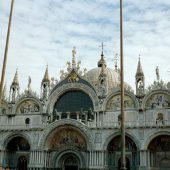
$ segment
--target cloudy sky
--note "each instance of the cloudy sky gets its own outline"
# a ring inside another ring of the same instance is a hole
[[[97,63],[100,58],[101,50],[100,45],[103,41],[105,45],[104,52],[108,67],[114,68],[114,54],[119,53],[119,0],[15,0],[9,50],[8,57],[8,61],[6,73],[6,80],[8,87],[11,83],[16,69],[18,67],[20,84],[22,92],[27,86],[28,76],[31,76],[32,82],[32,89],[38,93],[40,92],[40,84],[43,77],[46,66],[48,63],[50,77],[54,77],[59,78],[59,71],[66,68],[66,62],[71,60],[72,56],[72,47],[76,45],[77,53],[77,59],[82,61],[81,67],[89,70],[97,66]],[[156,78],[155,69],[159,65],[160,73],[160,77],[167,83],[170,79],[170,51],[170,0],[124,0],[124,53],[125,81],[129,83],[132,87],[135,87],[135,76],[138,59],[140,54],[146,81],[146,86],[150,85]],[[2,68],[2,63],[4,52],[8,20],[11,0],[0,0],[0,68]]]

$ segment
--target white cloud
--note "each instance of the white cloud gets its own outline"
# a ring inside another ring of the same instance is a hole
[[[71,60],[71,51],[73,46],[77,46],[77,57],[82,60],[82,67],[86,67],[90,69],[97,66],[97,63],[100,57],[101,50],[99,46],[101,42],[105,42],[106,46],[104,50],[108,66],[113,68],[113,58],[116,53],[119,53],[119,0],[112,1],[112,0],[50,0],[43,1],[41,0],[16,0],[14,6],[14,13],[13,17],[7,68],[6,77],[9,86],[11,84],[17,66],[19,70],[20,82],[22,92],[27,85],[28,74],[32,77],[32,89],[40,93],[40,85],[47,63],[49,67],[50,76],[58,77],[60,68],[64,70],[66,61]],[[133,88],[135,84],[135,74],[139,55],[140,53],[147,85],[151,84],[155,78],[155,67],[159,65],[161,77],[165,82],[169,81],[168,69],[170,70],[169,62],[170,46],[170,41],[169,37],[170,33],[170,2],[166,0],[158,0],[153,2],[146,0],[128,0],[124,2],[124,37],[125,71],[125,79]],[[0,21],[1,25],[0,40],[0,64],[2,65],[3,55],[4,51],[7,26],[11,0],[0,0]]]

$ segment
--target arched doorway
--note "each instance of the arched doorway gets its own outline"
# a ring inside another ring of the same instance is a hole
[[[20,170],[27,170],[27,158],[25,156],[21,156],[18,158],[17,169]]]
[[[63,166],[62,170],[79,170],[79,162],[77,158],[73,155],[69,155],[68,157],[67,155],[63,162]]]
[[[87,144],[85,136],[79,129],[70,125],[64,125],[66,126],[61,126],[52,131],[49,135],[46,142],[46,147],[52,152],[54,156],[52,157],[51,158],[54,163],[53,168],[55,168],[61,170],[80,170],[85,167],[86,167],[87,163],[87,153],[88,155],[87,148]]]
[[[120,169],[120,164],[121,146],[121,136],[118,136],[114,138],[109,142],[107,149],[108,165],[109,169],[118,170]],[[133,141],[133,140],[126,136],[125,144],[126,150],[126,166],[127,170],[135,170],[138,164],[137,157],[137,149],[136,145]]]
[[[30,146],[28,142],[24,137],[18,136],[13,138],[7,143],[6,149],[5,166],[11,167],[12,169],[23,170],[27,170],[28,158],[29,156]]]
[[[162,135],[158,136],[152,140],[148,146],[148,148],[150,155],[149,160],[150,158],[150,167],[157,168],[161,169],[159,170],[163,170],[167,169],[166,170],[170,168],[170,136],[166,135]]]

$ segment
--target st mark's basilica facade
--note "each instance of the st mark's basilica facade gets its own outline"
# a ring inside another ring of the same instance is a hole
[[[72,50],[72,61],[67,63],[67,70],[60,71],[60,80],[50,79],[47,66],[41,85],[41,92],[39,97],[31,87],[31,78],[29,78],[27,90],[20,94],[20,85],[18,79],[18,70],[15,74],[10,87],[9,98],[5,94],[5,88],[3,95],[3,104],[0,113],[0,164],[3,168],[8,166],[12,169],[25,170],[108,170],[116,170],[120,169],[120,152],[121,148],[120,133],[120,122],[121,118],[120,113],[120,70],[115,62],[115,68],[108,68],[102,52],[96,67],[88,71],[80,69],[80,62],[76,62],[75,49]],[[156,79],[150,87],[145,88],[145,76],[142,69],[142,65],[139,58],[135,79],[136,81],[136,89],[133,89],[125,82],[125,101],[124,99],[125,111],[126,145],[126,162],[127,170],[170,170],[170,82],[165,83],[160,79],[158,67],[156,70]]]

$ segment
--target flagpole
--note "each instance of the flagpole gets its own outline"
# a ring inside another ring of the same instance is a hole
[[[120,66],[121,72],[120,70],[121,82],[121,168],[119,169],[124,170],[126,170],[125,152],[125,123],[124,106],[124,71],[123,54],[123,16],[122,1],[124,0],[120,0]]]
[[[4,83],[5,75],[7,60],[8,50],[9,44],[10,32],[11,26],[12,16],[13,10],[14,0],[11,0],[10,17],[9,15],[9,17],[8,28],[6,42],[4,57],[3,63],[1,76],[0,91],[0,105],[1,107],[2,97],[3,87]]]

